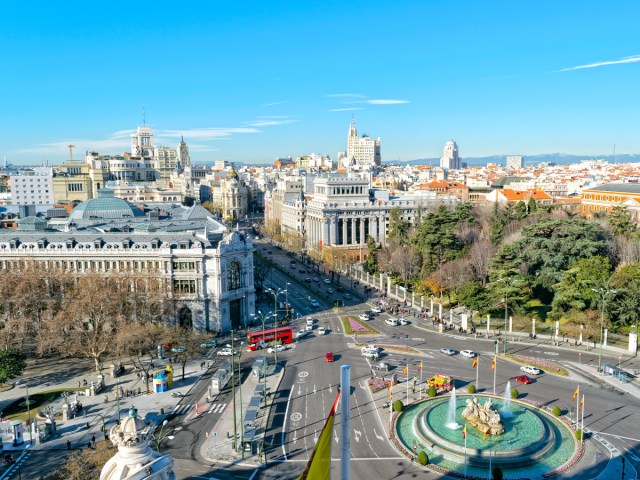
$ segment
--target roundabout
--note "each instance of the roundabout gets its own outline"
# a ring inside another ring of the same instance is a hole
[[[564,423],[543,408],[521,401],[481,394],[456,396],[455,390],[450,395],[425,400],[410,405],[397,417],[394,432],[401,448],[409,457],[414,452],[424,451],[428,455],[430,468],[439,472],[462,478],[491,478],[491,469],[497,467],[502,469],[505,479],[543,478],[567,469],[576,463],[583,451],[582,444],[576,440],[572,427]],[[469,411],[474,408],[499,415],[499,426],[475,428],[469,422]],[[490,434],[491,429],[504,433]]]

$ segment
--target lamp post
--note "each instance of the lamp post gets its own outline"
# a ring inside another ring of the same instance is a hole
[[[158,452],[160,452],[161,443],[165,440],[171,440],[175,438],[173,435],[164,435],[163,437],[163,433],[164,427],[168,424],[168,420],[164,420],[161,425],[161,427],[160,432],[158,436],[155,435],[155,431],[152,435],[153,441],[155,445]]]
[[[507,277],[506,278],[502,278],[497,281],[499,282],[503,282],[505,286],[505,315],[504,324],[503,347],[503,355],[506,355],[507,347],[507,333],[508,311],[508,288],[516,284],[519,281],[516,279],[511,279]]]
[[[244,347],[244,342],[241,342],[241,348],[238,353],[238,377],[239,377],[238,381],[240,409],[240,438],[241,442],[240,443],[240,447],[242,451],[242,457],[244,460],[244,432],[243,411],[242,392],[241,369],[241,363],[242,347]]]
[[[30,411],[30,403],[28,389],[28,384],[25,383],[26,393],[26,397],[25,402],[27,407],[28,413],[28,425],[30,437],[30,442],[33,446],[32,429]]]
[[[613,289],[609,290],[603,287],[597,289],[593,288],[591,289],[600,296],[601,300],[600,304],[601,308],[600,341],[599,355],[598,362],[598,372],[602,371],[601,370],[601,364],[603,344],[603,333],[604,313],[607,295],[617,293],[617,290]]]
[[[274,328],[278,327],[277,326],[277,301],[278,297],[284,293],[288,296],[287,289],[276,289],[270,288],[266,291],[273,295],[274,299]],[[277,349],[276,347],[274,357],[274,362],[277,367]]]
[[[236,378],[234,361],[235,359],[234,332],[232,328],[231,333],[231,352],[232,374],[232,391],[233,413],[233,429],[234,433],[232,445],[235,451],[237,449],[237,420],[236,401],[235,390]]]
[[[262,323],[262,328],[263,334],[262,339],[262,343],[264,343],[264,338],[265,326],[266,320],[272,315],[267,315],[263,314],[259,309],[257,314],[250,314],[255,318],[259,319]],[[263,355],[264,362],[262,367],[263,371],[263,381],[264,385],[263,392],[263,401],[266,408],[266,355]]]

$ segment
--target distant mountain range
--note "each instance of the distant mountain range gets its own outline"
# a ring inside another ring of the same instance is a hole
[[[551,153],[547,154],[543,154],[524,156],[524,161],[526,166],[534,166],[543,163],[567,164],[578,163],[584,160],[605,160],[611,163],[627,163],[640,162],[640,154],[595,155],[590,156],[586,155],[575,155],[559,153]],[[483,166],[490,163],[505,165],[506,161],[507,155],[493,155],[484,157],[463,157],[462,162],[470,166]],[[428,165],[439,166],[440,158],[425,158],[408,161],[385,161],[384,164],[419,165]]]

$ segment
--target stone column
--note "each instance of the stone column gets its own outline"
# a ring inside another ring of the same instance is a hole
[[[421,311],[423,311],[424,307],[424,296],[421,296]]]
[[[467,330],[468,322],[468,318],[467,314],[462,314],[461,317],[461,326],[465,331]]]
[[[607,348],[608,333],[608,329],[604,329],[603,346],[603,348]]]
[[[490,316],[491,315],[487,314],[487,338],[490,337]]]
[[[532,336],[535,336],[536,334],[536,322],[535,318],[532,318]]]
[[[579,333],[579,344],[582,344],[583,340],[583,331],[584,325],[581,324],[580,326]]]
[[[509,318],[509,333],[512,333],[513,329],[512,331],[513,323],[513,319],[511,315]]]
[[[441,301],[439,304],[439,319],[443,319],[443,309]]]
[[[321,228],[322,232],[322,237],[323,247],[329,245],[330,243],[329,229],[330,229],[329,221],[324,219],[323,218],[320,224],[319,224]]]
[[[356,221],[355,217],[352,217],[351,220],[351,244],[356,244]]]
[[[434,310],[434,305],[433,296],[430,301],[430,316],[433,316]]]
[[[365,233],[365,218],[363,217],[361,217],[359,221],[360,225],[360,244],[366,244]]]
[[[555,342],[558,343],[559,341],[559,334],[560,326],[559,321],[556,321],[555,324]]]
[[[374,216],[370,218],[370,235],[376,242],[378,241],[377,234],[377,230],[378,216]]]
[[[387,295],[391,296],[391,280],[389,276],[387,276]]]
[[[396,284],[395,287],[395,297],[398,298],[399,298],[398,289],[398,284]]]
[[[635,354],[637,350],[638,344],[638,336],[637,332],[631,332],[629,335],[629,340],[628,351],[633,354]]]
[[[347,218],[342,217],[342,224],[343,238],[342,245],[347,245]]]
[[[451,308],[449,311],[450,315],[449,316],[449,324],[452,325],[453,325],[453,312]]]

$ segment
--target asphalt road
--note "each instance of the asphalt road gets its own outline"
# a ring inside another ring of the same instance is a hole
[[[372,363],[362,357],[358,348],[348,346],[356,340],[343,334],[339,316],[347,314],[357,315],[372,308],[359,297],[345,298],[343,293],[326,294],[327,287],[336,290],[337,285],[320,283],[329,276],[308,272],[297,260],[292,269],[291,259],[280,250],[258,244],[262,253],[279,264],[286,274],[274,268],[265,282],[265,287],[288,288],[288,300],[297,313],[293,328],[303,328],[307,318],[316,319],[314,333],[296,342],[277,357],[287,367],[270,413],[265,441],[269,468],[257,471],[253,478],[286,480],[295,478],[302,472],[337,394],[341,365],[351,365],[351,473],[353,479],[406,479],[424,476],[424,472],[399,455],[388,442],[386,430],[388,411],[381,407],[385,399],[378,394],[376,404],[365,382],[371,375]],[[383,335],[369,340],[378,344],[414,348],[413,352],[400,352],[384,349],[380,360],[391,364],[390,373],[400,373],[408,364],[410,377],[421,375],[416,371],[421,361],[423,380],[437,373],[453,375],[458,389],[476,381],[476,371],[479,375],[479,389],[493,393],[493,374],[490,363],[495,347],[493,340],[479,339],[451,332],[437,333],[430,323],[417,323],[413,316],[406,317],[412,324],[405,326],[390,326],[383,322],[389,316],[381,313],[368,323]],[[570,399],[579,381],[586,399],[585,426],[598,433],[626,456],[628,473],[632,467],[640,471],[640,456],[637,414],[640,410],[640,400],[629,395],[624,395],[602,382],[583,377],[579,372],[573,372],[572,380],[543,372],[531,385],[515,385],[514,377],[521,374],[517,364],[498,358],[495,390],[499,395],[506,390],[508,381],[527,399],[562,408],[572,415],[575,405]],[[253,469],[236,466],[220,470],[198,457],[198,447],[202,442],[203,432],[215,430],[218,416],[209,414],[196,421],[184,421],[186,415],[179,415],[169,424],[175,427],[175,439],[167,444],[167,451],[176,458],[177,479],[251,478]],[[508,344],[508,352],[545,358],[571,369],[571,362],[597,363],[597,355],[558,348],[541,342],[534,344],[519,342]],[[471,349],[480,353],[480,370],[471,369],[471,360],[460,355],[446,356],[439,352],[443,346],[458,350]],[[339,475],[339,438],[341,415],[337,413],[332,444],[332,472],[336,479]],[[205,395],[208,376],[191,391],[194,398]],[[242,362],[246,369],[258,353],[243,353]],[[601,469],[608,461],[608,456],[598,452],[595,460]],[[337,310],[330,307],[336,297],[345,299],[345,307]],[[578,471],[566,478],[593,478],[597,471],[585,475]],[[640,365],[635,359],[625,359],[625,367],[638,369]],[[329,334],[320,337],[317,332],[319,325],[331,329]],[[336,360],[332,363],[324,361],[327,350],[333,352]],[[396,387],[394,398],[404,398],[402,387]],[[318,299],[321,308],[311,307],[309,297]],[[223,393],[219,401],[230,401],[229,393]],[[304,282],[307,277],[318,278],[320,282]],[[617,358],[607,357],[604,361],[617,363]],[[269,255],[263,248],[273,251]]]

